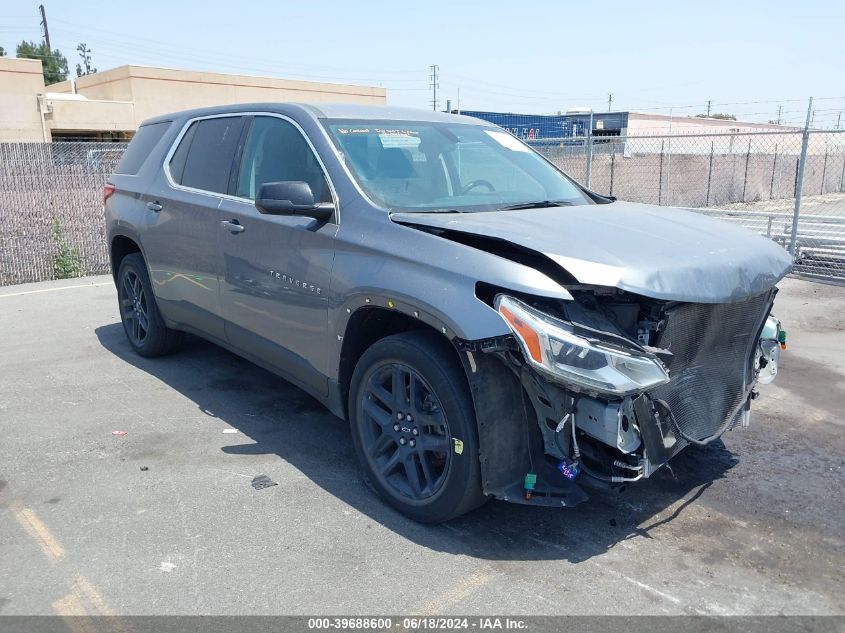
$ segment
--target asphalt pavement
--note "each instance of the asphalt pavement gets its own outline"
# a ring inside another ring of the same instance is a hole
[[[845,614],[845,518],[843,462],[845,458],[845,287],[785,279],[775,307],[790,336],[777,383],[762,388],[748,429],[733,431],[703,450],[688,449],[649,480],[612,491],[593,491],[591,501],[571,510],[493,503],[440,527],[415,524],[384,505],[362,479],[351,450],[348,426],[291,384],[193,336],[179,354],[161,359],[142,359],[132,352],[119,323],[114,287],[109,276],[0,288],[0,614],[683,614]],[[256,491],[250,481],[261,473],[277,484]]]

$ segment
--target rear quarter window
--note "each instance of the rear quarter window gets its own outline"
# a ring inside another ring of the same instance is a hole
[[[178,146],[169,163],[169,167],[172,179],[177,183],[181,184],[183,177],[186,162],[189,150],[191,146],[192,140],[197,128],[197,123],[191,125],[180,141]]]
[[[137,131],[117,166],[115,173],[127,175],[136,175],[154,148],[171,125],[170,120],[158,123],[143,125]]]

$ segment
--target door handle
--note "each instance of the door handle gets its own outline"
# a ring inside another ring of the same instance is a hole
[[[160,203],[151,201],[146,203],[146,208],[154,212],[158,212],[162,210],[162,206]]]
[[[221,221],[221,225],[224,229],[229,231],[233,233],[242,233],[246,228],[242,225],[236,219],[229,221]]]

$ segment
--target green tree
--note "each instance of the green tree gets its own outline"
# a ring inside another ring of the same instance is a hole
[[[37,44],[31,41],[23,41],[16,48],[16,55],[18,58],[41,59],[45,84],[49,85],[63,81],[67,79],[69,73],[67,60],[57,48],[51,52],[47,47],[45,43]]]
[[[77,50],[82,61],[82,64],[77,63],[76,68],[77,77],[92,74],[97,72],[97,69],[92,65],[91,50],[86,43],[81,43],[77,46]]]
[[[1,45],[0,47],[0,57],[6,56],[6,52],[4,48]]]

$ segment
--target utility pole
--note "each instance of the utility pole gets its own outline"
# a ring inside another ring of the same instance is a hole
[[[842,112],[840,111],[838,115],[836,127],[837,130],[840,129],[840,125]]]
[[[39,9],[42,19],[41,23],[40,23],[43,28],[43,32],[46,45],[48,50],[48,54],[52,54],[52,50],[50,42],[48,27],[45,9],[43,4],[39,5]]]
[[[439,87],[438,75],[439,69],[439,65],[430,65],[431,72],[432,104],[433,110],[438,110],[437,90]]]
[[[781,123],[782,105],[780,106],[778,106],[778,113],[777,124],[780,125]]]
[[[593,149],[592,144],[592,131],[594,123],[594,114],[591,108],[589,118],[589,128],[588,128],[585,140],[586,150],[586,164],[585,185],[588,190],[591,186],[592,160],[592,153]]]
[[[613,97],[613,93],[610,93],[608,96],[608,112],[612,111],[611,110],[612,101]]]
[[[668,150],[666,174],[666,190],[667,204],[671,205],[671,159],[672,151],[671,147],[672,141],[672,136],[673,108],[669,108]],[[708,115],[709,113],[709,101],[708,103]]]
[[[711,105],[711,100],[708,100],[707,105],[707,111],[706,115],[708,119],[710,117]]]

